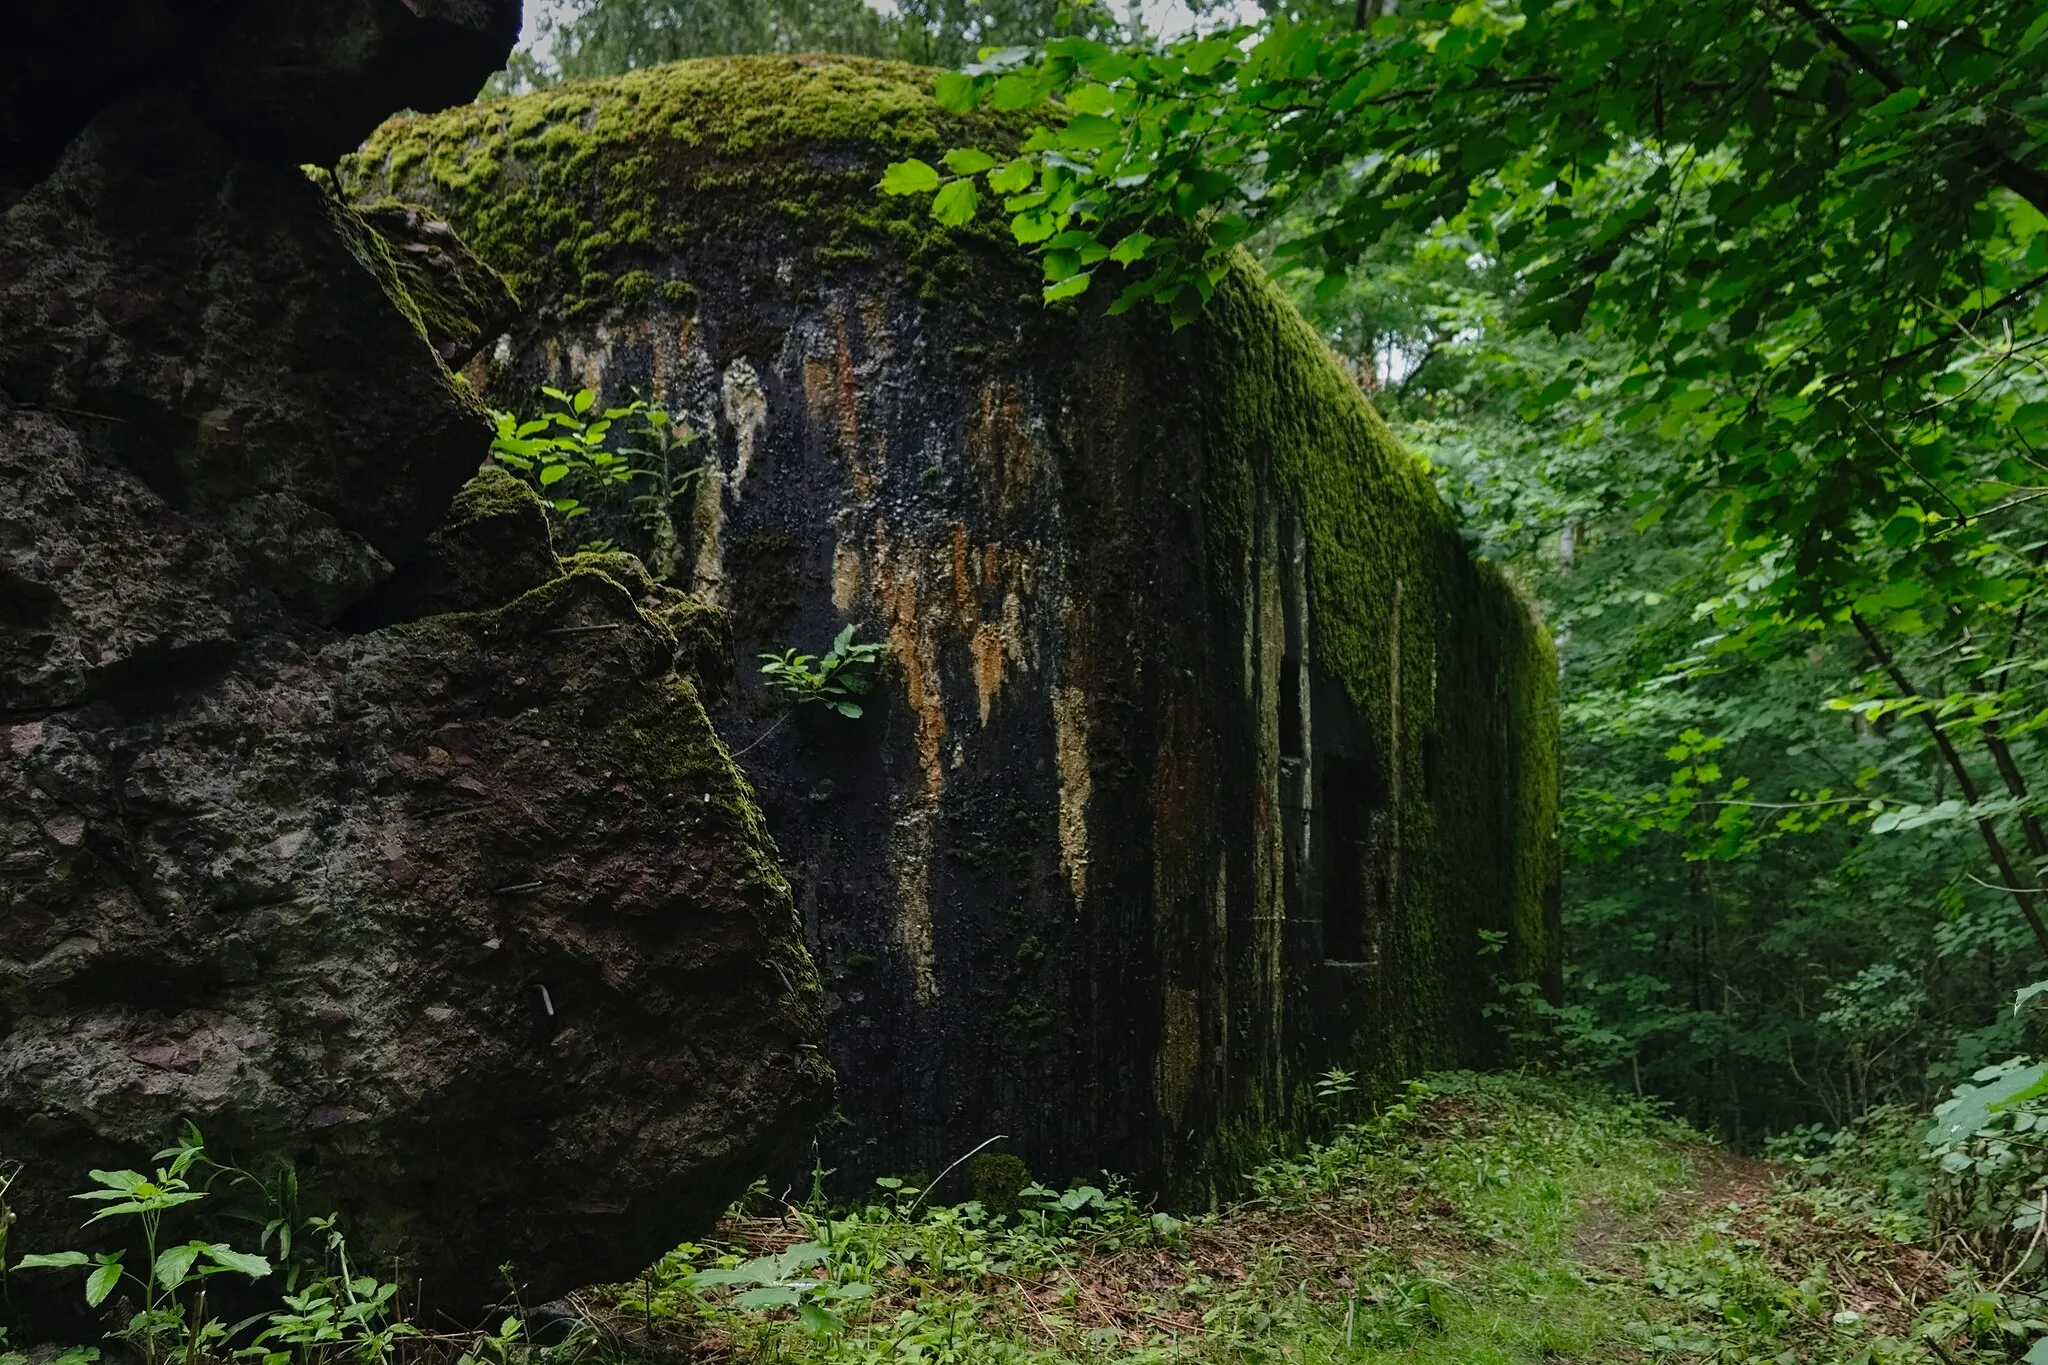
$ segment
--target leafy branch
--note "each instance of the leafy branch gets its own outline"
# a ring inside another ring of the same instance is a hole
[[[798,706],[818,704],[849,718],[858,718],[863,712],[856,699],[870,692],[874,669],[887,650],[882,642],[855,643],[856,627],[850,624],[841,631],[823,657],[786,650],[780,653],[763,653],[761,671],[770,689]]]

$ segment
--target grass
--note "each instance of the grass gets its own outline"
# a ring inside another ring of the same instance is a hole
[[[1731,1157],[1638,1101],[1519,1078],[1455,1074],[1415,1083],[1402,1103],[1257,1171],[1245,1202],[1215,1214],[1181,1220],[1143,1209],[1110,1182],[1062,1191],[1027,1185],[1005,1213],[978,1202],[931,1208],[916,1190],[887,1181],[862,1208],[733,1217],[716,1243],[682,1247],[638,1284],[585,1295],[585,1339],[616,1359],[757,1362],[1270,1362],[1513,1365],[1577,1361],[1868,1362],[2013,1360],[2028,1342],[2005,1306],[1969,1317],[1948,1265],[1872,1231],[1857,1202],[1794,1188],[1781,1169]]]
[[[2048,1364],[2039,1230],[1989,1260],[1930,1201],[1899,1196],[1927,1149],[1914,1116],[1832,1140],[1824,1157],[1777,1165],[1731,1156],[1639,1100],[1522,1077],[1449,1074],[1410,1084],[1404,1100],[1361,1122],[1331,1124],[1323,1140],[1257,1168],[1237,1205],[1185,1219],[1143,1206],[1111,1178],[1058,1190],[1033,1183],[1014,1157],[981,1157],[963,1175],[980,1197],[946,1206],[899,1180],[882,1180],[858,1207],[771,1205],[762,1189],[705,1243],[680,1246],[634,1284],[589,1289],[564,1302],[506,1316],[493,1333],[428,1333],[405,1324],[392,1285],[352,1270],[332,1219],[306,1222],[293,1298],[262,1321],[214,1324],[192,1284],[170,1283],[105,1344],[148,1365],[620,1365],[886,1365],[1289,1362],[1293,1365],[1530,1365],[1596,1361],[1738,1365]],[[149,1186],[169,1209],[189,1172],[252,1178],[212,1162],[191,1132]],[[11,1349],[0,1334],[0,1365],[88,1365],[100,1352]],[[16,1265],[27,1276],[83,1277],[87,1257],[47,1254]],[[230,1267],[267,1278],[256,1256],[228,1256]],[[144,1180],[140,1173],[94,1173],[102,1184]]]

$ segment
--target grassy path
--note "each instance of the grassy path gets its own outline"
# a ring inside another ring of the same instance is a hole
[[[932,1209],[908,1189],[881,1189],[868,1209],[829,1218],[735,1219],[726,1244],[681,1249],[645,1283],[586,1299],[587,1331],[605,1353],[626,1359],[832,1362],[1405,1362],[1483,1365],[1625,1361],[1799,1362],[1820,1365],[2006,1358],[1913,1338],[1916,1317],[1949,1287],[1946,1268],[1924,1253],[1880,1239],[1861,1224],[1854,1199],[1787,1192],[1769,1166],[1730,1157],[1634,1104],[1510,1078],[1437,1077],[1384,1115],[1259,1172],[1243,1205],[1185,1222],[1143,1211],[1108,1187],[1024,1191],[1020,1210],[999,1218],[977,1204]]]

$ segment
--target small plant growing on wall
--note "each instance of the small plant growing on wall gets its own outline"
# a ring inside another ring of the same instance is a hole
[[[491,448],[492,458],[530,480],[557,515],[567,521],[587,515],[594,504],[623,499],[648,538],[650,568],[657,578],[669,579],[680,560],[681,548],[670,509],[704,471],[704,460],[686,458],[697,437],[676,414],[638,399],[622,406],[602,407],[597,391],[586,387],[573,393],[545,386],[539,392],[554,408],[527,419],[505,410],[492,413],[496,428]],[[585,548],[610,548],[606,543],[592,543]]]
[[[874,669],[886,650],[881,642],[855,643],[856,627],[850,624],[841,631],[823,657],[786,650],[781,653],[763,653],[761,671],[770,689],[796,705],[820,704],[844,716],[857,719],[863,712],[857,699],[872,688]]]

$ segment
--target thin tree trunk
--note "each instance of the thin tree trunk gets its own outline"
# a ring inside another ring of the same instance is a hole
[[[1985,744],[2010,795],[2024,802],[2030,793],[1997,721],[1993,719],[1985,722],[1983,728]],[[2019,816],[2030,854],[2037,860],[2048,859],[2048,836],[2036,813],[2024,809]],[[1973,678],[1971,685],[1973,691],[1981,691],[1981,683]]]
[[[2028,798],[2028,787],[1995,718],[1986,722],[1983,728],[1986,743],[2009,794],[2022,802]],[[2048,859],[2048,831],[2044,831],[2038,815],[2029,810],[2022,810],[2021,821],[2030,853],[2036,861],[2038,879],[2040,861]],[[1996,670],[2001,690],[2008,676],[2024,630],[2031,601],[2022,604],[2016,615],[2002,665]],[[2037,573],[2048,558],[2048,546],[2044,546],[2033,555],[2033,566]],[[1970,687],[1975,693],[1984,691],[1982,676],[1970,679]]]
[[[2044,923],[2037,907],[2038,890],[2022,884],[1992,819],[1982,816],[1975,823],[2006,888],[2027,921],[2042,953],[2048,956],[2048,923]],[[1922,709],[1919,715],[1956,782],[1966,803],[1974,806],[1980,801],[1977,787],[1955,746],[1930,709]],[[1922,696],[1905,675],[1894,657],[1859,613],[1850,612],[1851,620],[1870,650],[1905,698],[1918,698]]]

